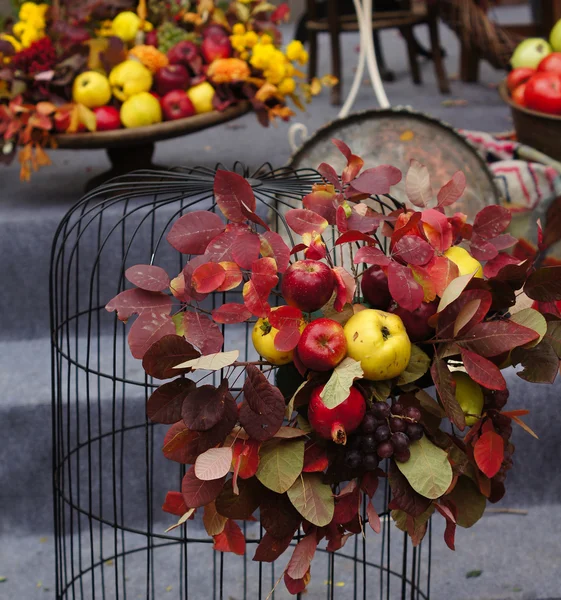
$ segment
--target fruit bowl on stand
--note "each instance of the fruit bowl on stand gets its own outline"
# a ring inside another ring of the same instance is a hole
[[[152,161],[155,146],[156,142],[182,136],[215,126],[235,119],[250,111],[250,102],[243,102],[221,112],[213,111],[193,116],[136,128],[107,131],[89,132],[66,134],[57,134],[55,138],[57,147],[61,149],[81,149],[85,150],[100,149],[105,149],[111,163],[111,169],[94,177],[87,182],[86,189],[90,190],[110,179],[137,169],[158,168]]]

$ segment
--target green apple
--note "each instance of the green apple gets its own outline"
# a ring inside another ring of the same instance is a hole
[[[557,21],[557,22],[551,31],[550,36],[550,43],[554,51],[558,52],[561,51],[561,19]]]
[[[466,417],[466,425],[471,426],[477,422],[482,412],[484,404],[484,397],[482,389],[480,385],[469,377],[467,373],[460,371],[454,371],[451,376],[456,385],[455,394],[456,398]]]
[[[513,54],[510,61],[513,68],[527,67],[528,68],[537,68],[543,58],[552,52],[552,48],[547,41],[541,38],[528,38],[518,45]],[[561,35],[561,28],[558,33]]]

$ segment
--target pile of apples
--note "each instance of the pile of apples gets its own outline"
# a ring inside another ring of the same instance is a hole
[[[107,76],[97,71],[86,71],[77,76],[73,85],[73,100],[93,111],[96,123],[95,131],[106,131],[143,126],[189,117],[214,110],[215,89],[205,78],[205,66],[220,58],[228,58],[233,54],[228,34],[221,26],[211,25],[205,30],[200,46],[191,41],[181,41],[171,48],[166,55],[170,63],[153,73],[136,59],[129,59],[115,66]],[[58,131],[65,131],[65,121],[61,117],[55,125]]]
[[[522,42],[516,49],[511,59],[512,70],[507,77],[507,86],[513,101],[519,105],[546,114],[561,115],[561,19],[552,30],[549,42],[540,38],[530,38]]]

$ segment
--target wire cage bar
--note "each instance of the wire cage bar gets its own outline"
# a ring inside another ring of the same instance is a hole
[[[180,216],[194,210],[216,210],[213,194],[214,169],[198,167],[158,171],[140,171],[115,179],[85,196],[66,215],[57,230],[51,256],[50,293],[52,340],[52,394],[53,484],[57,599],[120,600],[143,598],[278,600],[290,597],[283,584],[278,585],[289,555],[272,564],[252,562],[253,553],[264,532],[258,522],[242,522],[248,548],[244,557],[217,552],[198,518],[167,534],[164,529],[172,523],[160,509],[167,490],[179,486],[186,467],[166,460],[160,451],[166,427],[148,422],[145,412],[146,401],[157,384],[147,377],[139,361],[130,356],[124,325],[104,309],[106,302],[125,288],[124,272],[130,265],[154,263],[173,273],[181,271],[184,259],[164,241],[170,226]],[[389,485],[382,485],[375,500],[382,522],[382,532],[353,536],[338,553],[328,553],[321,545],[312,566],[312,579],[305,597],[333,599],[426,599],[430,596],[431,529],[420,547],[413,548],[407,535],[396,529],[388,513]],[[254,190],[260,216],[294,245],[282,211],[301,206],[302,199],[321,178],[314,169],[274,169],[267,163],[252,173],[238,162],[231,168],[248,179]],[[239,349],[244,361],[256,359],[247,323],[225,329],[225,350]],[[241,292],[214,293],[205,302],[209,310],[221,303],[239,301]]]

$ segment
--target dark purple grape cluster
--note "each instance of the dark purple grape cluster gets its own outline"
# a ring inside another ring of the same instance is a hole
[[[347,467],[353,470],[361,469],[367,471],[375,470],[378,466],[380,460],[391,457],[400,462],[406,462],[410,457],[409,444],[413,441],[419,440],[424,434],[423,426],[419,422],[421,418],[421,413],[419,409],[413,406],[405,407],[398,403],[394,403],[391,407],[386,402],[375,402],[371,410],[367,412],[361,424],[359,431],[349,439],[346,451],[345,460]]]

